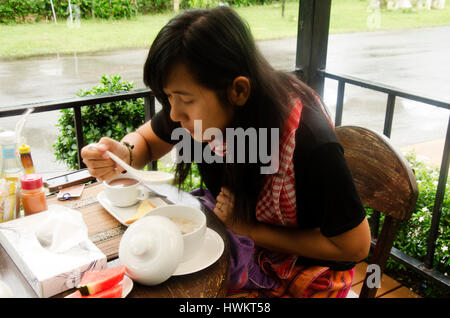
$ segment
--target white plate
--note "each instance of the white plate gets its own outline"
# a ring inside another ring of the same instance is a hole
[[[122,281],[123,288],[122,291],[122,298],[125,298],[131,291],[133,287],[133,282],[131,278],[130,278],[126,275],[124,275],[124,279]]]
[[[133,281],[127,276],[125,274],[123,279],[120,283],[118,283],[123,285],[122,290],[122,298],[125,298],[131,291],[133,287]],[[65,298],[69,298],[77,292],[75,292],[66,296],[65,297]]]
[[[218,233],[211,229],[207,228],[203,245],[196,255],[192,258],[180,264],[173,274],[175,276],[190,274],[201,270],[206,268],[216,262],[221,256],[224,250],[224,243],[221,237]]]
[[[122,208],[113,205],[106,196],[104,191],[98,193],[97,198],[100,204],[116,219],[123,225],[127,226],[129,225],[124,222],[130,218],[136,213],[138,205],[142,202],[140,201],[132,206]],[[148,200],[156,207],[168,205],[165,201],[158,197],[149,197]]]

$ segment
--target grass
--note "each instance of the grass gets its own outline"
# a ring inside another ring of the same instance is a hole
[[[168,13],[141,16],[128,20],[111,21],[99,20],[82,20],[79,28],[69,28],[64,20],[60,20],[57,25],[50,22],[45,22],[26,24],[0,25],[0,59],[22,58],[39,55],[80,53],[131,48],[145,48],[149,47],[160,28],[174,15],[173,11]],[[397,29],[450,25],[450,4],[443,10],[414,10],[409,12],[381,10],[379,23],[374,28],[366,22],[374,13],[368,12],[369,0],[334,0],[332,4],[330,23],[330,33],[339,33]],[[256,39],[261,40],[289,37],[295,37],[297,33],[298,1],[291,1],[286,3],[285,16],[281,18],[281,6],[277,3],[261,6],[236,8],[237,12],[247,21]]]
[[[342,33],[383,30],[406,29],[439,26],[450,25],[450,5],[448,5],[442,10],[421,10],[413,9],[406,11],[402,10],[390,11],[385,9],[381,9],[378,16],[380,20],[376,21],[377,13],[369,7],[369,0],[336,0],[332,2],[330,22],[330,33]]]
[[[64,21],[59,21],[57,25],[50,23],[20,24],[16,25],[0,26],[0,42],[2,45],[0,48],[0,58],[16,58],[57,53],[81,53],[117,49],[144,47],[148,47],[151,43],[159,30],[170,18],[173,14],[158,14],[149,16],[139,16],[132,20],[111,21],[97,20],[83,20],[79,28],[69,28]]]

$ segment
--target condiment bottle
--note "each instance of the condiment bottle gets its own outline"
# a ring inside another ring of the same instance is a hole
[[[6,180],[8,191],[9,189],[7,208],[10,211],[3,210],[3,221],[10,220],[20,216],[20,183],[19,178],[24,175],[23,168],[17,154],[16,134],[12,131],[5,131],[0,133],[0,143],[2,147],[2,164],[1,177]]]
[[[0,223],[5,221],[9,221],[11,216],[10,210],[9,191],[9,187],[6,180],[2,179],[0,179]]]
[[[21,185],[22,189],[21,191],[22,201],[24,212],[26,216],[32,214],[40,212],[47,210],[47,204],[43,184],[42,176],[39,174],[26,174],[20,178]]]
[[[31,154],[30,147],[29,145],[23,144],[19,147],[19,149],[20,159],[23,167],[26,174],[32,173],[36,172],[35,171]]]

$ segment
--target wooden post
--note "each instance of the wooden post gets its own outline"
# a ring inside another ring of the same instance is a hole
[[[319,69],[325,69],[326,63],[328,38],[329,32],[329,25],[331,5],[331,0],[300,0],[299,7],[298,29],[297,42],[296,67],[296,71],[299,77],[316,91],[320,97],[323,97],[324,78],[316,72]]]

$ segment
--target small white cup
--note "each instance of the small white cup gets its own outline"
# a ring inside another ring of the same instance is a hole
[[[109,180],[103,182],[105,194],[107,198],[114,206],[121,207],[126,207],[131,206],[135,204],[140,200],[144,200],[149,197],[149,193],[140,183],[140,181],[129,176],[125,175],[121,175]]]

